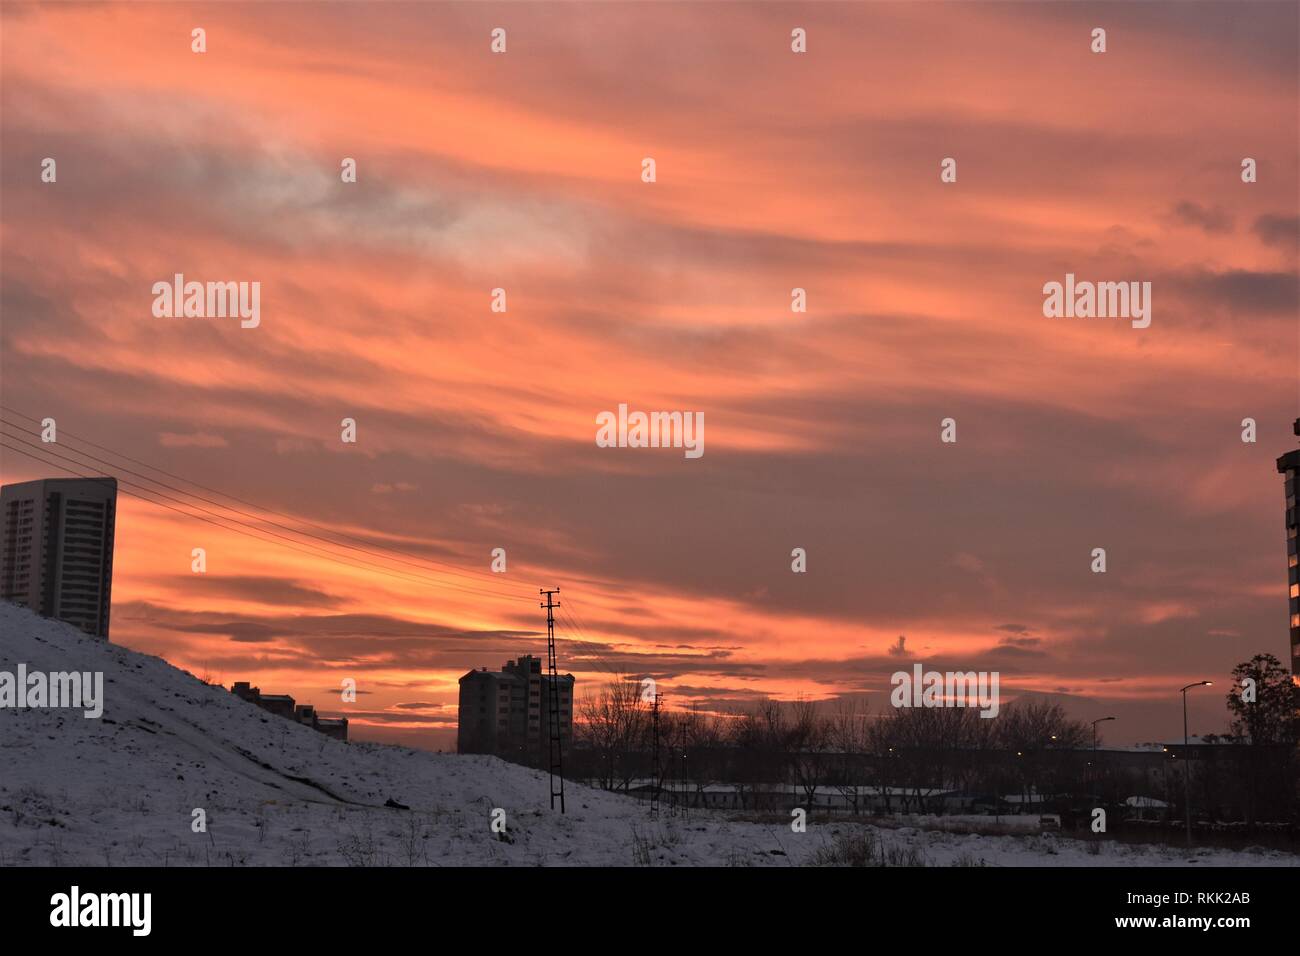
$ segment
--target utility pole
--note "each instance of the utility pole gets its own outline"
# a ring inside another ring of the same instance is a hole
[[[1186,685],[1181,690],[1183,702],[1184,742],[1183,764],[1184,768],[1184,796],[1187,846],[1191,847],[1192,835],[1190,813],[1190,766],[1188,762],[1190,745],[1189,744],[1187,712],[1187,691],[1192,688],[1202,686],[1212,686],[1212,681],[1200,681]]]
[[[653,774],[650,811],[651,816],[656,816],[658,811],[660,782],[662,777],[660,761],[659,734],[659,721],[660,707],[662,696],[656,691],[653,699],[652,710],[653,738]]]
[[[1089,765],[1090,772],[1089,776],[1092,784],[1094,807],[1098,800],[1096,783],[1097,775],[1097,724],[1101,722],[1116,720],[1117,718],[1112,716],[1095,719],[1092,723],[1092,754],[1091,761]]]
[[[549,759],[551,807],[553,811],[558,795],[561,814],[565,814],[564,783],[562,772],[562,740],[560,726],[559,693],[554,625],[554,609],[561,605],[553,599],[559,592],[559,588],[548,590],[540,588],[539,593],[546,596],[546,603],[538,605],[547,610],[549,706]]]
[[[689,783],[687,758],[688,760],[688,738],[686,721],[683,719],[681,729],[682,762],[681,789],[678,802],[681,808],[680,813],[685,817],[689,804]]]

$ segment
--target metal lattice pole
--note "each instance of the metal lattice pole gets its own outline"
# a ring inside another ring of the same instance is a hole
[[[657,815],[659,804],[659,793],[662,776],[660,757],[659,734],[659,719],[661,699],[661,695],[656,692],[653,699],[652,712],[653,734],[653,776],[651,788],[651,799],[650,812],[652,816]]]
[[[561,814],[565,813],[564,782],[562,771],[562,738],[560,726],[559,691],[554,625],[554,609],[561,605],[552,599],[560,590],[556,588],[551,590],[542,589],[538,592],[546,596],[546,603],[539,605],[547,610],[549,708],[549,761],[551,806],[553,810],[558,796]]]

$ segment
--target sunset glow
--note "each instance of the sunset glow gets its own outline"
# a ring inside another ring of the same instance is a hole
[[[560,587],[559,661],[584,693],[617,674],[656,677],[669,706],[731,711],[765,695],[822,700],[863,693],[880,713],[893,671],[925,666],[1001,672],[1003,695],[1053,694],[1078,718],[1117,714],[1105,730],[1116,743],[1181,738],[1178,686],[1211,676],[1217,687],[1192,699],[1193,734],[1223,729],[1221,680],[1256,652],[1288,657],[1283,491],[1273,460],[1295,446],[1299,344],[1296,5],[1107,5],[1110,52],[1094,58],[1086,42],[1096,10],[1077,4],[808,4],[809,57],[789,55],[790,9],[770,4],[322,4],[232,4],[7,6],[3,26],[3,399],[6,433],[37,443],[41,418],[56,418],[61,442],[32,454],[99,455],[120,479],[111,639],[226,684],[240,679],[351,718],[353,737],[453,749],[459,675],[546,648],[538,588]],[[619,407],[703,411],[708,450],[598,448],[596,416]],[[1151,282],[1153,322],[1043,317],[1043,285],[1065,278]],[[260,281],[261,320],[154,317],[152,285],[180,273],[199,281]],[[211,499],[218,524],[131,496],[144,477]],[[4,450],[3,482],[61,474],[55,463]],[[507,21],[511,54],[490,56],[488,31]],[[57,184],[39,182],[42,158],[58,157]],[[357,679],[358,703],[338,703],[342,678]],[[207,29],[207,55],[190,54],[193,26]],[[958,182],[940,183],[942,158],[957,158]],[[808,573],[790,573],[794,547],[807,549]],[[1258,182],[1241,182],[1242,157],[1258,160]],[[1107,574],[1088,570],[1096,547],[1107,549]],[[508,572],[490,572],[492,549],[507,550]],[[344,157],[357,160],[356,184],[339,181]],[[358,442],[340,442],[342,419],[356,419]],[[959,441],[940,443],[940,421],[952,417]],[[793,288],[807,290],[807,313],[791,313]],[[191,572],[192,548],[206,549],[206,574]],[[1245,417],[1258,421],[1258,442],[1240,441]],[[641,182],[642,158],[656,159],[657,181]],[[508,312],[490,311],[495,288],[507,290]]]

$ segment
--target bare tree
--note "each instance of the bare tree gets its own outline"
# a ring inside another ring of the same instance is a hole
[[[866,782],[866,766],[864,762],[870,745],[867,723],[870,718],[869,705],[865,699],[857,697],[846,697],[840,699],[834,712],[829,719],[829,742],[835,757],[833,773],[834,784],[844,798],[852,813],[857,814],[862,810],[861,799],[863,787]]]
[[[619,676],[595,693],[585,696],[580,703],[581,726],[580,731],[584,743],[596,753],[595,768],[599,785],[606,789],[627,789],[636,773],[639,754],[642,750],[648,727],[648,709],[642,702],[639,681]]]
[[[1060,704],[1046,699],[1028,699],[1022,698],[1004,708],[996,721],[996,743],[1005,753],[1023,797],[1061,788],[1073,774],[1075,761],[1073,754],[1091,743],[1091,728],[1087,723],[1069,718]]]
[[[767,800],[771,786],[783,782],[788,777],[787,722],[782,706],[774,700],[765,699],[756,703],[751,710],[742,712],[731,721],[729,742],[734,749],[733,773],[742,805],[756,808]]]
[[[814,804],[817,791],[825,780],[831,768],[832,755],[830,751],[831,723],[821,716],[816,702],[800,699],[790,705],[791,717],[785,741],[786,750],[789,755],[791,779],[802,793],[804,804],[811,810]]]

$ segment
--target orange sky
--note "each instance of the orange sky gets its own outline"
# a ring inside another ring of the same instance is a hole
[[[762,694],[824,698],[867,692],[879,712],[890,673],[913,663],[1001,671],[1003,692],[1056,694],[1080,717],[1119,713],[1112,740],[1171,738],[1178,729],[1180,684],[1216,678],[1260,650],[1287,656],[1282,489],[1272,459],[1290,447],[1297,408],[1297,9],[1296,4],[160,4],[4,5],[0,189],[3,405],[11,436],[52,415],[72,455],[80,437],[277,512],[408,553],[395,561],[343,550],[352,568],[123,497],[118,518],[112,639],[229,683],[242,678],[352,716],[355,736],[448,747],[459,674],[542,648],[537,588],[562,587],[561,662],[588,689],[614,671],[657,677],[671,703],[729,709]],[[1153,283],[1153,322],[1044,318],[1042,285],[1065,276]],[[261,282],[261,323],[153,317],[151,285],[180,272],[192,279]],[[595,415],[618,408],[703,411],[707,451],[596,448]],[[5,482],[59,472],[6,451]],[[1218,692],[1198,703],[1202,731],[1223,729]],[[346,708],[334,696],[342,677],[355,677],[363,696]],[[791,548],[808,549],[808,574],[790,573]],[[1089,572],[1091,548],[1107,548],[1108,573]],[[357,419],[358,444],[339,441],[341,418]],[[790,313],[791,288],[807,289],[808,313]],[[808,54],[789,51],[794,26],[808,30]],[[507,28],[507,53],[490,53],[489,31]],[[1241,158],[1258,160],[1259,182],[1241,183]],[[1259,421],[1258,444],[1239,441],[1245,416]],[[957,158],[958,182],[939,182],[942,158]],[[208,574],[190,573],[193,547],[208,551]],[[488,572],[494,547],[507,549],[508,573]],[[944,417],[958,420],[957,444],[938,441]],[[357,159],[358,182],[340,182],[341,158]],[[57,158],[57,183],[40,182],[42,158]],[[1107,28],[1108,52],[1089,52],[1095,26]],[[207,53],[190,52],[192,28],[207,30]],[[642,158],[656,159],[657,182],[640,181]],[[507,289],[507,313],[488,309],[496,287]]]

